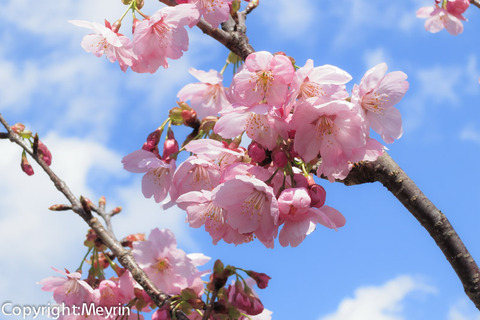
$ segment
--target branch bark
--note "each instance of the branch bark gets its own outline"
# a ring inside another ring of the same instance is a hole
[[[479,9],[480,7],[480,1],[478,0],[470,0],[470,3],[478,7]]]

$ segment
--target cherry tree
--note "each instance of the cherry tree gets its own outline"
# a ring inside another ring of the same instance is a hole
[[[125,13],[115,21],[93,22],[71,19],[70,24],[90,30],[80,44],[85,51],[119,64],[121,71],[152,74],[164,72],[171,61],[180,59],[189,48],[189,29],[195,27],[231,51],[222,70],[202,70],[191,68],[189,72],[196,80],[178,91],[176,104],[138,145],[138,149],[124,156],[122,162],[125,171],[142,174],[142,193],[163,208],[177,206],[185,211],[189,227],[205,229],[214,244],[224,242],[234,247],[257,241],[267,248],[282,247],[298,247],[316,229],[342,230],[348,218],[348,213],[339,211],[327,196],[329,184],[336,183],[348,186],[379,182],[386,187],[427,231],[453,268],[471,301],[480,309],[480,269],[448,219],[387,153],[403,135],[401,103],[410,86],[407,74],[398,70],[390,70],[386,63],[379,63],[371,68],[347,90],[353,78],[346,70],[330,64],[318,64],[310,58],[302,65],[297,65],[296,59],[284,52],[255,51],[246,33],[247,16],[263,8],[258,0],[244,1],[161,0],[156,12],[143,12],[144,1],[124,0]],[[0,114],[0,121],[6,131],[0,133],[0,138],[13,142],[21,148],[21,170],[28,175],[34,175],[32,160],[45,172],[68,203],[52,204],[51,211],[74,211],[89,227],[85,242],[87,252],[77,270],[54,270],[58,274],[39,281],[43,291],[52,291],[55,302],[74,310],[61,319],[77,319],[86,315],[76,313],[74,308],[92,304],[86,317],[96,319],[271,319],[272,312],[263,306],[257,289],[267,289],[269,282],[268,270],[249,270],[240,265],[232,266],[216,257],[211,272],[203,267],[211,258],[201,253],[187,253],[176,246],[175,234],[157,225],[147,235],[134,232],[117,237],[111,220],[122,211],[119,206],[109,210],[104,196],[96,204],[85,197],[75,195],[50,166],[55,155],[30,128],[21,123],[11,124]],[[425,29],[433,33],[446,29],[452,35],[463,33],[464,12],[474,6],[480,7],[477,1],[450,0],[433,2],[432,6],[418,9],[417,18],[426,18]],[[132,34],[128,35],[122,26],[128,18],[132,20]],[[234,68],[233,79],[227,79],[226,68]]]

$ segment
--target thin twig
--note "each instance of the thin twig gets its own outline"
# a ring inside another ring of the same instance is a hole
[[[76,198],[68,187],[53,171],[41,158],[36,155],[30,147],[18,135],[14,133],[9,125],[0,113],[0,123],[5,127],[8,132],[10,140],[18,145],[30,155],[40,166],[50,178],[56,187],[68,200],[72,206],[72,210],[85,220],[103,242],[113,253],[117,258],[122,266],[129,270],[136,281],[141,285],[157,306],[161,307],[166,303],[170,303],[170,296],[160,291],[139,266],[129,251],[124,248],[104,227],[91,213],[83,209],[81,202]]]

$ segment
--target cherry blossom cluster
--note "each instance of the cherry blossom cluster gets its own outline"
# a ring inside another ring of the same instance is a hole
[[[187,254],[177,247],[175,238],[171,230],[161,230],[157,229],[152,230],[146,241],[144,234],[133,234],[122,240],[123,245],[131,248],[131,252],[141,268],[145,271],[149,278],[162,292],[171,296],[172,302],[159,309],[147,294],[136,282],[129,271],[114,263],[115,258],[91,229],[88,233],[85,243],[89,250],[86,256],[93,251],[89,262],[90,266],[87,278],[82,279],[83,260],[76,272],[54,270],[63,276],[49,277],[39,282],[43,290],[53,292],[53,297],[57,304],[64,306],[61,310],[69,310],[58,315],[60,320],[93,319],[97,320],[114,319],[144,319],[143,314],[150,313],[153,320],[171,320],[172,310],[181,310],[191,319],[201,319],[207,305],[202,299],[203,294],[210,296],[214,290],[217,294],[217,308],[210,311],[213,319],[229,319],[222,316],[225,312],[236,315],[233,319],[245,319],[249,315],[251,319],[269,320],[272,313],[265,308],[251,287],[255,284],[262,289],[266,287],[270,278],[264,274],[228,266],[224,268],[218,259],[205,290],[203,278],[209,271],[198,271],[198,267],[208,262],[210,258],[201,254]],[[235,284],[224,288],[229,277],[234,275],[238,278]],[[106,280],[106,270],[110,266],[116,275]],[[239,269],[250,277],[245,280],[239,275]]]
[[[302,67],[296,67],[290,58],[281,53],[273,54],[264,51],[250,54],[244,64],[234,76],[229,88],[224,88],[222,74],[213,70],[206,72],[191,68],[191,74],[201,81],[186,86],[178,92],[179,107],[171,110],[169,119],[148,137],[142,149],[125,156],[123,162],[125,170],[145,174],[142,181],[142,193],[160,203],[169,196],[169,204],[175,204],[186,211],[188,224],[196,228],[204,226],[216,245],[219,240],[236,244],[252,241],[255,237],[267,247],[272,248],[277,235],[281,246],[298,246],[319,224],[335,230],[345,224],[345,219],[339,211],[325,205],[326,193],[323,187],[315,183],[312,172],[331,181],[345,179],[354,165],[362,161],[374,161],[383,153],[384,145],[369,136],[372,128],[388,144],[402,136],[401,113],[393,106],[401,100],[408,88],[407,76],[399,71],[387,73],[387,65],[382,63],[367,71],[360,83],[353,86],[351,96],[344,85],[353,78],[346,72],[332,65],[315,66],[311,59]],[[181,123],[193,127],[198,123],[194,138],[189,136],[180,150],[169,124],[162,155],[157,147],[167,122],[174,125]],[[190,152],[190,156],[176,168],[177,155],[184,150]]]
[[[423,7],[418,10],[416,14],[418,18],[425,18],[425,29],[430,32],[436,33],[445,28],[451,35],[457,35],[463,32],[463,26],[462,21],[468,21],[463,15],[470,5],[470,0],[435,0],[435,6]]]
[[[229,19],[231,11],[239,8],[239,0],[177,0],[178,5],[163,7],[150,16],[141,12],[143,5],[143,0],[123,1],[128,7],[124,15],[113,24],[106,20],[104,25],[94,22],[75,20],[70,21],[73,25],[90,29],[94,32],[84,37],[81,44],[84,50],[100,57],[105,55],[109,61],[113,62],[117,61],[124,72],[130,67],[134,72],[143,73],[154,73],[160,66],[168,68],[168,59],[179,59],[188,48],[189,42],[188,34],[185,28],[187,26],[191,28],[202,18],[214,28]],[[130,9],[133,13],[133,34],[131,39],[118,32],[126,14]],[[142,21],[134,17],[136,13],[143,17]]]

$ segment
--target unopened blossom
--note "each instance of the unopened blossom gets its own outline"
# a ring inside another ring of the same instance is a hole
[[[266,247],[273,248],[273,239],[276,237],[278,229],[278,216],[279,214],[277,201],[273,189],[262,181],[254,177],[248,176],[238,175],[233,179],[229,180],[220,185],[213,196],[213,202],[226,210],[228,221],[232,228],[243,234],[254,233],[257,237]]]
[[[170,187],[175,169],[175,160],[165,161],[158,158],[158,156],[151,152],[144,150],[138,150],[129,154],[122,159],[122,163],[127,171],[138,173],[145,173],[142,180],[142,191],[145,197],[149,198],[153,196],[156,202],[160,202],[166,198]]]
[[[167,58],[174,59],[179,59],[188,48],[188,35],[185,26],[188,25],[192,28],[198,19],[199,15],[198,9],[192,4],[182,4],[172,7],[164,7],[159,10],[150,17],[136,23],[133,36],[134,50],[139,59],[132,68],[133,71],[141,73],[153,73],[161,66],[167,69],[168,65]]]
[[[203,291],[203,283],[200,277],[204,274],[197,269],[197,266],[204,264],[210,259],[202,254],[188,255],[182,250],[177,248],[174,234],[169,229],[160,230],[157,228],[152,230],[146,241],[134,242],[133,245],[132,253],[141,268],[146,272],[149,277],[158,288],[167,294],[173,295],[180,294],[181,290],[186,288],[190,288],[200,295]]]
[[[470,0],[448,0],[446,4],[446,8],[448,12],[458,17],[462,15],[468,8],[470,4]]]
[[[217,28],[219,24],[226,21],[230,16],[230,5],[233,0],[177,0],[177,3],[191,3],[196,5],[200,13],[203,17],[212,27]]]
[[[264,309],[263,305],[258,297],[248,286],[246,287],[243,282],[237,280],[233,286],[231,285],[227,288],[227,292],[228,300],[236,307],[244,312],[249,315],[257,315],[261,313]]]
[[[425,29],[430,32],[435,33],[440,31],[445,28],[449,33],[453,35],[457,35],[463,32],[463,27],[462,20],[466,21],[466,19],[462,14],[458,14],[458,10],[456,6],[452,7],[453,12],[449,12],[449,10],[445,8],[441,7],[436,3],[435,6],[423,7],[417,10],[416,14],[417,18],[425,18]]]
[[[382,139],[387,143],[391,143],[402,136],[402,121],[400,112],[394,106],[402,99],[409,87],[409,83],[406,81],[407,75],[401,71],[397,71],[386,73],[387,67],[386,63],[381,63],[367,71],[363,77],[359,85],[354,85],[352,92],[352,102],[356,104],[361,108],[369,126],[376,132],[381,135]]]
[[[294,69],[290,60],[285,55],[274,55],[265,51],[260,51],[250,54],[247,58],[241,70],[234,76],[231,87],[232,97],[233,102],[237,105],[252,108],[251,111],[261,114],[265,114],[271,107],[281,107],[285,100],[287,95],[288,87],[294,76]]]
[[[222,85],[223,77],[218,71],[212,70],[206,72],[192,68],[188,71],[195,77],[202,82],[189,84],[184,87],[178,92],[177,96],[180,100],[185,101],[190,100],[191,106],[197,113],[198,118],[202,119],[207,116],[217,116],[219,112],[230,105],[229,101],[227,99],[224,86]]]
[[[319,208],[311,206],[311,198],[307,189],[302,188],[289,188],[284,190],[280,195],[278,199],[278,203],[280,214],[280,221],[284,223],[279,235],[279,241],[282,246],[286,246],[290,245],[294,247],[298,246],[305,238],[309,234],[315,230],[316,224],[319,223],[329,228],[335,229],[345,224],[345,218],[336,210],[327,206],[322,206]]]
[[[332,182],[336,179],[343,179],[347,176],[350,169],[349,163],[354,163],[363,160],[364,154],[358,151],[365,146],[368,136],[368,132],[363,118],[353,104],[346,101],[334,101],[323,104],[316,104],[316,98],[311,98],[302,102],[296,106],[291,123],[292,127],[296,130],[294,145],[295,151],[302,157],[305,162],[309,162],[321,155],[321,162],[317,170],[317,176],[325,175]]]
[[[38,282],[38,283],[44,287],[40,288],[45,291],[52,291],[54,298],[57,303],[64,303],[69,306],[75,305],[79,305],[83,303],[90,303],[94,302],[94,290],[88,283],[81,279],[81,274],[78,272],[70,273],[67,269],[65,273],[52,267],[52,269],[64,276],[65,277],[49,277]]]
[[[122,71],[126,71],[127,68],[133,66],[137,58],[133,51],[133,45],[130,39],[112,29],[112,27],[109,22],[105,19],[105,26],[95,22],[76,20],[68,21],[74,25],[94,30],[93,34],[86,35],[83,39],[81,45],[84,50],[93,54],[98,57],[105,55],[110,62],[118,61]]]

